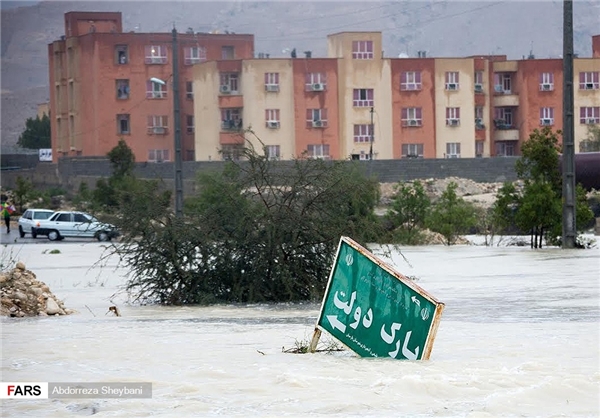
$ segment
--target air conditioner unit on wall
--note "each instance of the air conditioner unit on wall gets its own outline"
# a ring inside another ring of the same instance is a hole
[[[265,90],[271,92],[278,92],[279,90],[279,85],[275,84],[266,84],[265,86]]]
[[[586,83],[585,85],[585,89],[590,89],[588,90],[594,89],[594,83]]]
[[[231,91],[230,86],[228,85],[221,85],[220,88],[220,92],[225,94],[229,94]]]
[[[474,88],[475,92],[479,93],[483,92],[483,85],[481,84],[475,84]]]
[[[271,129],[275,129],[280,127],[280,122],[278,121],[268,121],[267,123],[267,127]]]
[[[598,120],[597,119],[592,117],[588,117],[587,119],[586,117],[586,124],[594,124],[598,123]]]
[[[552,85],[548,83],[542,83],[540,87],[542,88],[539,88],[543,91],[551,91],[552,89]]]
[[[324,89],[324,84],[322,83],[314,83],[313,85],[312,83],[311,90],[314,91],[323,91]]]
[[[458,126],[459,124],[459,120],[457,119],[448,119],[448,121],[447,121],[449,126]]]
[[[419,123],[418,120],[414,119],[411,119],[406,122],[408,122],[408,126],[418,126]]]
[[[313,120],[312,122],[312,126],[318,128],[323,127],[323,121],[321,120]]]
[[[458,84],[456,83],[447,83],[446,85],[446,89],[449,90],[457,90],[458,88]]]
[[[552,119],[547,118],[543,118],[541,122],[542,122],[542,125],[551,125],[552,123]]]
[[[155,134],[160,135],[165,134],[166,130],[164,127],[153,127],[152,132]]]

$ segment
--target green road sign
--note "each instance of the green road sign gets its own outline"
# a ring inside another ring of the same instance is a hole
[[[425,360],[429,357],[444,305],[370,252],[349,238],[342,236],[338,249],[322,305],[311,347],[314,352],[322,328],[359,355],[365,357],[391,357],[396,359]]]

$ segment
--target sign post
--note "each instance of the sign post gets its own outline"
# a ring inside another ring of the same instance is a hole
[[[361,357],[390,357],[395,359],[428,360],[430,355],[444,305],[417,285],[348,237],[341,237],[309,351],[315,352],[322,329],[326,331]]]

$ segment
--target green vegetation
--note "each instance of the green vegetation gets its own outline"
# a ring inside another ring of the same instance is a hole
[[[392,231],[392,241],[412,245],[423,243],[423,237],[422,230],[425,225],[425,220],[431,205],[431,202],[425,191],[424,187],[420,181],[416,181],[412,184],[398,184],[396,187],[396,192],[392,199],[392,204],[386,215],[387,229]]]
[[[341,235],[348,235],[364,243],[376,241],[382,232],[378,218],[373,214],[378,198],[378,183],[363,174],[359,164],[300,159],[293,161],[292,167],[283,171],[263,154],[249,148],[244,150],[244,161],[230,161],[222,173],[203,174],[198,177],[198,193],[186,198],[183,218],[176,218],[170,209],[171,195],[156,185],[151,186],[130,176],[127,194],[117,193],[118,226],[122,234],[120,245],[114,249],[132,269],[126,289],[142,299],[165,304],[318,300],[322,296],[333,257]]]
[[[562,179],[559,163],[559,149],[558,144],[560,131],[553,132],[548,126],[540,131],[536,129],[522,147],[522,158],[516,162],[517,175],[523,183],[523,190],[518,193],[513,184],[507,184],[501,189],[493,209],[496,221],[499,225],[506,227],[513,225],[523,231],[529,231],[531,239],[531,248],[542,248],[542,240],[545,239],[547,243],[560,245],[560,237],[562,233]],[[577,184],[576,197],[576,216],[579,233],[588,226],[593,215],[587,202],[585,190]]]
[[[26,127],[24,131],[18,139],[17,144],[22,147],[32,149],[51,148],[51,136],[50,119],[45,113],[41,119],[38,115],[35,119],[29,117],[26,121]]]
[[[464,234],[477,225],[477,211],[473,204],[465,201],[456,194],[457,185],[453,182],[449,184],[439,200],[434,204],[426,219],[426,224],[432,231],[437,232],[443,235],[446,245],[451,245],[455,243],[458,236]]]
[[[580,143],[580,152],[600,152],[600,125],[594,124],[587,127],[588,131],[587,136]]]

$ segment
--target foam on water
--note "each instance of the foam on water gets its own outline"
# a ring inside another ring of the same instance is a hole
[[[417,247],[402,250],[410,265],[397,254],[391,259],[403,274],[419,277],[417,283],[446,304],[430,362],[406,362],[383,359],[361,359],[348,352],[293,355],[281,351],[311,337],[319,308],[318,304],[192,307],[127,306],[122,295],[114,296],[124,279],[125,270],[89,268],[101,255],[98,245],[59,244],[24,245],[19,254],[25,263],[70,308],[76,308],[80,313],[65,317],[2,320],[2,381],[96,382],[105,381],[153,381],[153,399],[126,400],[98,399],[8,400],[2,403],[3,416],[28,417],[57,417],[91,415],[122,417],[145,416],[227,416],[293,417],[308,416],[372,417],[391,416],[426,417],[596,417],[600,415],[599,307],[600,249],[573,251],[550,249],[534,251],[525,248],[445,247]],[[123,316],[118,318],[105,315],[110,305],[117,303]],[[42,254],[43,250],[60,245],[61,254]]]

